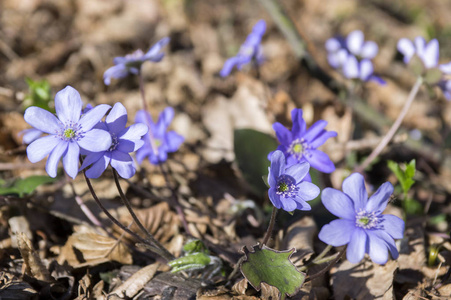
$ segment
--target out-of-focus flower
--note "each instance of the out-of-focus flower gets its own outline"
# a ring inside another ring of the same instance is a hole
[[[236,66],[238,70],[241,70],[243,66],[249,63],[253,60],[255,60],[257,64],[261,64],[264,60],[260,43],[263,35],[266,29],[266,24],[264,20],[259,20],[254,26],[251,33],[250,33],[245,41],[241,46],[239,51],[237,55],[228,59],[225,63],[220,73],[221,76],[224,77],[228,76],[231,72],[234,66]]]
[[[176,152],[185,139],[174,131],[167,131],[168,128],[174,116],[174,111],[172,107],[166,107],[161,113],[156,124],[153,122],[152,118],[148,112],[144,110],[139,110],[136,115],[135,120],[136,123],[144,123],[149,127],[149,131],[142,138],[144,145],[137,151],[136,156],[138,163],[141,164],[143,160],[147,157],[152,164],[158,164],[166,161],[169,153]]]
[[[80,95],[74,88],[68,86],[56,94],[55,99],[55,106],[57,117],[51,113],[41,108],[35,107],[29,107],[25,112],[24,118],[26,122],[41,132],[49,134],[34,141],[27,147],[27,156],[32,163],[38,162],[49,155],[46,165],[46,170],[50,177],[56,177],[57,173],[57,166],[61,156],[63,159],[63,165],[66,172],[70,177],[75,178],[78,172],[78,168],[80,148],[90,151],[95,152],[107,150],[111,144],[111,138],[107,131],[93,128],[103,117],[110,107],[109,105],[103,104],[97,106],[81,117],[82,107],[82,101]]]
[[[84,169],[90,165],[92,165],[86,172],[87,178],[98,178],[105,170],[109,164],[116,170],[121,177],[126,178],[131,178],[135,173],[132,157],[128,154],[137,150],[145,144],[140,138],[147,133],[148,127],[144,124],[140,123],[134,124],[129,127],[125,127],[127,122],[127,112],[124,106],[120,103],[116,103],[104,121],[99,123],[94,127],[109,132],[112,141],[111,146],[107,150],[99,152],[89,152],[85,158],[80,169]]]
[[[311,209],[310,205],[306,202],[315,198],[319,195],[320,189],[312,183],[304,180],[309,170],[310,165],[306,162],[296,164],[286,167],[285,155],[280,151],[276,150],[271,157],[271,164],[269,168],[268,182],[270,186],[268,193],[270,199],[274,206],[279,209],[281,208],[289,212],[296,210],[309,210]]]
[[[327,139],[337,136],[336,131],[328,131],[324,129],[327,124],[323,119],[316,122],[308,129],[302,115],[303,114],[302,109],[293,109],[291,113],[293,125],[291,131],[286,128],[282,124],[277,122],[272,125],[280,144],[277,149],[283,152],[286,157],[286,162],[288,166],[306,161],[310,164],[310,166],[324,173],[332,173],[336,168],[326,153],[316,149],[320,146],[325,143]],[[274,152],[272,152],[268,155],[268,159],[270,159]]]
[[[368,81],[373,80],[380,84],[385,84],[385,81],[373,74],[374,71],[371,59],[375,57],[378,52],[378,45],[373,41],[364,41],[364,36],[362,32],[358,30],[355,30],[348,35],[346,39],[339,37],[329,38],[324,45],[328,53],[327,59],[331,66],[336,69],[340,69],[345,77],[349,79],[358,79],[364,81]]]
[[[332,188],[327,188],[322,191],[322,201],[325,207],[334,215],[341,218],[333,221],[322,228],[319,234],[319,239],[324,242],[335,247],[342,246],[347,244],[347,258],[350,262],[355,263],[361,261],[367,252],[375,263],[384,264],[388,261],[388,250],[395,260],[398,256],[398,251],[395,244],[394,239],[402,239],[404,231],[404,221],[396,216],[386,214],[382,214],[386,207],[391,194],[393,193],[393,186],[388,182],[382,184],[378,190],[369,198],[365,186],[364,180],[362,175],[358,173],[354,173],[345,179],[342,186],[343,192]]]
[[[170,39],[167,37],[159,41],[154,45],[145,53],[139,49],[134,52],[123,57],[118,57],[114,58],[114,66],[106,70],[103,77],[105,85],[109,85],[111,81],[111,78],[119,79],[127,76],[130,74],[139,74],[142,64],[146,61],[158,62],[161,61],[165,54],[160,52],[165,45],[169,43]]]

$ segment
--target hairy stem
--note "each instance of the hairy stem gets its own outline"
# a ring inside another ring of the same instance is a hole
[[[324,258],[322,263],[324,263],[330,261],[329,258],[331,258],[332,262],[329,264],[323,269],[317,273],[312,275],[308,276],[305,281],[306,282],[310,281],[322,275],[332,268],[341,258],[344,254],[346,250],[347,246],[345,246],[341,251],[330,257]]]
[[[112,170],[115,182],[123,203],[125,205],[133,219],[142,232],[146,234],[148,240],[152,243],[154,247],[159,249],[164,255],[163,257],[168,258],[173,258],[170,260],[174,259],[174,258],[170,252],[154,238],[154,237],[141,222],[135,213],[128,199],[125,195],[121,187],[119,182],[119,178],[117,172],[112,167]]]
[[[276,217],[278,209],[275,207],[273,207],[273,208],[269,225],[264,237],[260,246],[260,248],[261,248],[267,243],[271,236],[274,228]]]
[[[400,126],[408,111],[414,99],[417,94],[420,87],[423,82],[423,78],[419,77],[414,85],[411,90],[402,110],[395,121],[390,129],[378,145],[372,152],[364,161],[361,165],[356,167],[354,170],[356,172],[362,173],[365,168],[369,166],[372,161],[378,156],[391,140],[396,132]]]

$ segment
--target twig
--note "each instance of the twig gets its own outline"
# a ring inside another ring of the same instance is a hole
[[[272,212],[270,222],[267,230],[261,244],[260,245],[260,249],[267,243],[271,236],[273,229],[274,229],[275,221],[278,209],[274,206]]]

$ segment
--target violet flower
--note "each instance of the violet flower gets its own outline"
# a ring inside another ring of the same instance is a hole
[[[354,173],[345,179],[342,186],[343,192],[332,188],[327,188],[323,190],[321,199],[324,205],[331,213],[340,218],[324,226],[319,233],[319,239],[328,244],[337,247],[342,246],[347,244],[347,258],[350,262],[355,263],[361,261],[366,252],[375,263],[384,264],[388,261],[388,251],[395,260],[399,255],[395,244],[394,239],[402,239],[404,231],[404,221],[396,216],[381,213],[386,209],[390,196],[393,192],[393,186],[388,182],[382,184],[378,190],[369,198],[365,186],[364,180],[362,175],[358,173]]]
[[[55,99],[55,107],[57,117],[48,111],[38,107],[33,106],[26,109],[24,116],[25,121],[36,129],[49,134],[34,141],[27,148],[27,156],[32,163],[38,162],[49,155],[46,165],[46,170],[50,177],[56,177],[57,173],[57,166],[61,156],[63,159],[63,165],[66,172],[70,177],[75,178],[78,172],[78,168],[80,148],[90,151],[95,152],[107,150],[111,144],[111,138],[107,131],[93,128],[103,117],[110,107],[109,105],[103,104],[97,106],[81,117],[82,107],[82,101],[80,95],[74,88],[68,86],[56,94]]]
[[[307,161],[311,167],[325,173],[332,173],[336,168],[326,153],[316,149],[320,146],[325,143],[327,139],[337,136],[336,131],[328,131],[324,129],[327,124],[323,119],[316,122],[308,129],[306,127],[306,123],[302,116],[302,109],[293,109],[291,113],[293,125],[291,131],[278,122],[273,124],[273,128],[280,143],[277,149],[283,152],[286,157],[286,162],[288,166]],[[274,152],[272,152],[268,155],[268,159],[270,159]]]
[[[92,165],[86,172],[87,178],[98,178],[105,170],[109,164],[115,169],[122,178],[131,178],[135,173],[135,169],[132,157],[128,154],[137,150],[145,144],[140,138],[147,133],[148,127],[144,124],[140,123],[134,124],[129,127],[125,127],[127,122],[127,112],[124,106],[120,103],[116,103],[104,121],[99,123],[94,127],[109,132],[112,142],[108,150],[97,152],[88,152],[80,169],[82,170],[90,165]]]
[[[118,79],[126,77],[130,74],[138,75],[140,72],[142,64],[146,61],[158,62],[161,61],[165,54],[160,52],[165,45],[169,43],[170,39],[167,37],[159,41],[154,45],[145,53],[140,49],[137,50],[131,54],[129,54],[124,57],[118,57],[114,58],[114,66],[106,70],[104,74],[104,81],[105,85],[109,85],[112,78]]]
[[[174,116],[174,111],[172,107],[166,107],[161,113],[156,124],[153,122],[152,118],[148,112],[144,110],[139,110],[136,115],[135,120],[136,123],[144,123],[149,127],[149,131],[142,138],[144,145],[137,151],[136,156],[138,163],[141,164],[143,160],[147,157],[152,164],[158,164],[166,161],[169,153],[176,152],[185,139],[174,131],[167,131],[168,128]]]
[[[257,64],[261,64],[264,60],[260,43],[263,35],[266,29],[266,24],[264,20],[259,20],[254,26],[251,33],[248,36],[245,41],[241,46],[239,51],[237,55],[228,59],[220,72],[220,76],[224,77],[228,76],[231,72],[234,66],[236,66],[238,70],[241,70],[244,65],[249,64],[253,60],[255,60]]]
[[[385,84],[385,81],[373,74],[374,71],[371,59],[375,57],[378,52],[378,45],[373,41],[364,41],[364,36],[362,32],[358,30],[355,30],[348,35],[346,39],[340,37],[336,37],[328,39],[325,44],[326,49],[328,52],[327,58],[330,65],[336,69],[340,69],[345,77],[349,79],[359,79],[363,81],[375,81],[381,85]]]
[[[271,157],[271,164],[269,168],[268,181],[270,187],[268,193],[270,199],[272,203],[276,208],[291,212],[296,209],[301,210],[311,210],[311,206],[306,202],[315,198],[319,195],[320,190],[317,186],[310,182],[305,181],[305,178],[308,173],[310,165],[306,162],[304,162],[286,167],[285,156],[281,151],[276,150]]]
[[[45,133],[41,132],[43,131],[33,128],[29,129],[25,129],[18,133],[19,137],[22,136],[22,142],[25,144],[29,144],[36,140],[37,139],[42,135]]]

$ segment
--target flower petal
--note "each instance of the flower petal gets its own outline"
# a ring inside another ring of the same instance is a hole
[[[296,109],[296,108],[291,111],[292,123],[293,123],[291,133],[292,133],[292,137],[298,138],[302,137],[306,129],[306,123],[303,117],[303,113],[302,109]]]
[[[45,158],[62,140],[53,135],[49,135],[38,139],[31,143],[26,149],[28,158],[30,162],[35,163]]]
[[[272,126],[275,131],[276,135],[278,140],[281,144],[289,146],[291,143],[293,139],[292,133],[284,126],[281,123],[277,122]]]
[[[83,160],[80,170],[82,170],[89,166],[90,165],[96,162],[103,156],[106,154],[105,151],[101,151],[103,152],[90,152]]]
[[[271,187],[268,191],[268,195],[270,200],[274,206],[278,209],[280,209],[282,206],[282,204],[280,200],[280,196],[276,193],[276,189],[275,187]]]
[[[55,107],[56,113],[60,121],[65,124],[72,123],[77,123],[80,118],[83,104],[80,95],[77,90],[71,87],[72,86],[68,86],[57,93],[55,97]]]
[[[429,42],[425,48],[423,56],[423,60],[426,68],[432,68],[437,66],[439,58],[439,44],[437,40],[438,39],[434,39]]]
[[[25,144],[29,144],[31,143],[40,137],[43,133],[42,131],[34,128],[30,128],[32,129],[26,129],[21,131],[18,135],[19,137],[23,134],[22,141]]]
[[[367,239],[368,239],[367,235],[363,229],[356,227],[352,233],[350,238],[350,242],[348,243],[347,252],[347,259],[352,263],[356,263],[360,262],[363,258],[365,254],[367,247]]]
[[[170,39],[169,37],[165,37],[160,40],[151,47],[144,56],[144,57],[145,60],[149,60],[154,62],[158,62],[164,57],[164,53],[159,53],[163,47],[167,45],[170,41]]]
[[[378,48],[377,44],[373,41],[368,41],[366,42],[365,42],[361,50],[360,56],[363,58],[367,59],[371,59],[375,57],[376,56],[378,52]]]
[[[343,73],[346,78],[351,79],[359,78],[360,77],[359,74],[360,73],[359,69],[359,65],[358,61],[356,57],[352,55],[348,55],[344,64],[343,65]]]
[[[106,131],[99,129],[92,129],[84,134],[84,137],[77,142],[81,148],[93,152],[98,152],[105,151],[109,149],[112,143],[111,135]]]
[[[132,158],[131,158],[129,154],[124,153],[122,152],[116,151],[112,153],[111,166],[118,172],[119,176],[120,176],[127,179],[132,177],[135,173],[135,169]]]
[[[355,212],[356,211],[364,210],[366,207],[368,196],[365,185],[364,179],[362,175],[358,173],[353,173],[344,180],[342,184],[342,189],[345,194],[347,194],[354,203]]]
[[[336,38],[330,38],[326,41],[325,46],[326,50],[329,52],[334,52],[338,51],[341,47],[341,45],[340,41]]]
[[[301,182],[308,172],[310,168],[310,165],[306,162],[302,162],[304,163],[297,163],[292,165],[286,169],[285,174],[292,176],[296,181],[296,183],[297,183]]]
[[[320,193],[320,191],[319,187],[312,183],[311,182],[303,181],[298,185],[299,189],[300,190],[298,195],[302,200],[307,201],[315,199]]]
[[[304,137],[305,140],[310,143],[314,141],[317,136],[322,133],[327,124],[327,122],[323,120],[318,120],[320,121],[315,122],[306,132],[303,137]]]
[[[38,107],[33,106],[26,109],[24,116],[25,121],[30,125],[39,130],[46,133],[52,134],[56,134],[62,129],[63,125],[57,118],[57,117],[48,111]]]
[[[441,64],[439,67],[439,68],[442,72],[449,75],[450,73],[451,75],[451,62],[448,63],[444,64]]]
[[[312,168],[314,168],[324,173],[330,173],[334,171],[335,169],[334,163],[331,161],[327,154],[319,150],[313,149],[309,149],[306,153],[305,158],[310,164]]]
[[[100,104],[90,110],[85,114],[82,116],[78,123],[78,124],[82,126],[82,130],[86,132],[90,130],[104,117],[106,113],[111,107],[110,105],[104,104]]]
[[[272,154],[271,159],[270,169],[269,176],[270,176],[268,181],[269,181],[271,187],[274,187],[277,180],[279,176],[281,176],[285,171],[285,157],[284,155],[281,151],[277,150]],[[271,183],[275,183],[272,186]],[[270,178],[272,177],[273,179]]]
[[[63,141],[61,140],[56,146],[50,154],[47,161],[46,166],[45,168],[50,177],[55,178],[57,174],[57,167],[61,156],[63,156],[67,149],[69,142]]]
[[[363,81],[368,81],[368,80],[373,73],[374,72],[373,65],[371,61],[367,59],[363,59],[360,63],[360,79]]]
[[[346,39],[347,49],[348,47],[349,51],[355,55],[360,55],[362,48],[364,40],[364,36],[362,32],[359,30],[355,30],[348,35]]]
[[[160,137],[164,135],[172,120],[173,120],[174,114],[174,109],[171,107],[166,107],[160,114],[158,120],[156,124],[156,132],[153,132],[154,136],[156,137]]]
[[[406,38],[403,38],[398,41],[397,46],[398,51],[404,55],[404,62],[407,63],[409,62],[411,58],[415,53],[415,48],[414,44],[410,40]]]
[[[238,64],[241,60],[241,58],[237,57],[232,57],[228,59],[227,59],[223,67],[219,73],[219,74],[221,77],[225,77],[229,75],[231,72],[234,66]]]
[[[378,232],[380,231],[376,230],[374,231],[371,230],[367,231],[369,242],[369,254],[372,261],[378,264],[385,264],[388,260],[388,251],[387,246],[385,241],[379,237]]]
[[[382,220],[380,224],[384,231],[388,233],[392,238],[397,239],[402,239],[404,235],[405,224],[403,220],[393,215],[387,214],[381,216]]]
[[[113,106],[113,107],[107,116],[105,120],[106,123],[108,127],[108,131],[113,134],[117,135],[122,131],[123,131],[126,125],[127,121],[127,112],[125,107],[119,102]]]
[[[102,155],[85,173],[88,178],[97,178],[101,176],[108,166],[111,160],[110,156],[108,155]]]
[[[324,144],[327,140],[328,139],[332,137],[336,137],[337,136],[337,132],[333,131],[327,131],[325,130],[318,135],[316,137],[309,145],[313,148],[315,149],[320,146]]]
[[[296,210],[297,207],[297,203],[293,200],[295,199],[290,198],[286,198],[280,197],[281,207],[284,210],[288,212],[292,212],[292,211]]]
[[[175,152],[179,149],[180,145],[184,142],[184,137],[178,134],[174,131],[170,131],[165,134],[165,139],[164,144],[166,151],[170,153]]]
[[[151,151],[149,147],[145,147],[148,145],[146,143],[145,145],[138,150],[137,150],[136,154],[136,158],[138,162],[138,164],[142,164],[142,163],[146,157],[150,155],[152,151]]]
[[[117,79],[124,78],[128,76],[129,75],[129,71],[127,67],[123,64],[122,63],[111,67],[105,71],[103,77],[105,86],[106,85],[110,85],[111,81],[112,78]]]
[[[331,188],[325,188],[322,192],[321,199],[323,204],[327,210],[336,216],[344,219],[351,220],[355,223],[355,211],[354,204],[348,195],[338,190]]]
[[[134,140],[141,139],[148,131],[149,130],[147,125],[143,123],[135,123],[128,127],[123,130],[118,136],[120,139],[129,140]]]
[[[385,183],[381,185],[377,191],[370,197],[366,205],[366,209],[364,209],[368,212],[377,212],[380,214],[384,211],[388,203],[388,201],[390,197],[393,192],[393,187],[391,183],[389,182],[385,182]]]
[[[353,232],[356,229],[353,221],[341,219],[336,219],[338,220],[334,220],[328,224],[324,225],[318,235],[318,238],[325,243],[332,246],[337,247],[345,245],[349,243]]]
[[[299,197],[297,195],[294,200],[295,200],[296,204],[296,209],[298,210],[309,211],[311,210],[311,206],[305,201]]]
[[[74,179],[77,176],[78,172],[80,149],[77,143],[71,141],[68,145],[67,151],[63,158],[63,163],[64,169],[69,176]]]

